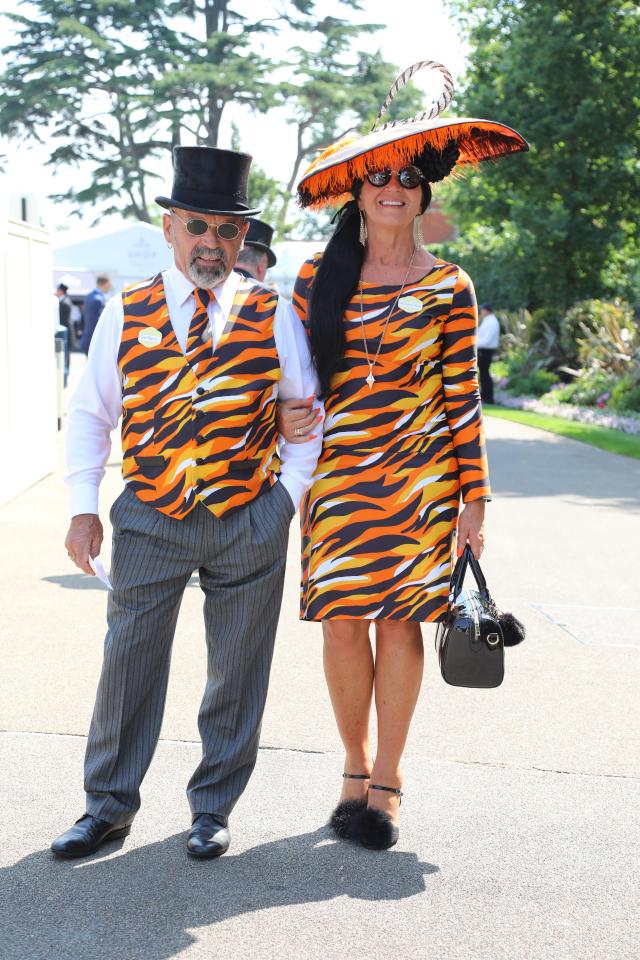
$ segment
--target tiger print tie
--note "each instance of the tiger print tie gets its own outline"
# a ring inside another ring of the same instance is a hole
[[[195,374],[197,375],[199,363],[211,357],[213,351],[212,344],[212,336],[206,334],[209,321],[207,307],[211,299],[211,292],[207,289],[195,289],[193,294],[195,300],[196,308],[191,320],[188,335],[186,349],[186,357]]]

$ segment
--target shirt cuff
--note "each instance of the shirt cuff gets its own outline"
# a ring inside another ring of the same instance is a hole
[[[293,477],[280,474],[279,479],[287,491],[294,505],[296,512],[298,509],[302,498],[306,489],[306,485]]]
[[[70,487],[69,491],[70,499],[70,514],[72,518],[80,514],[99,514],[98,504],[99,500],[99,486],[89,483],[79,483]]]

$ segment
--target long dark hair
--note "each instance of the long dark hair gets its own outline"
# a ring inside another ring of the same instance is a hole
[[[338,222],[324,252],[312,285],[309,307],[309,317],[311,350],[319,381],[321,397],[327,394],[332,376],[338,368],[345,350],[344,313],[355,292],[361,273],[364,257],[364,248],[359,241],[360,217],[355,197],[344,205],[338,215]],[[358,184],[353,196],[358,196],[360,184]]]
[[[339,369],[345,350],[344,314],[357,289],[361,274],[365,250],[359,241],[360,219],[357,201],[363,182],[356,180],[352,186],[353,199],[348,201],[339,212],[337,225],[326,247],[313,282],[309,304],[309,319],[311,350],[320,385],[320,393],[323,397],[327,394],[333,374]],[[423,200],[421,214],[427,209],[431,200],[431,189],[428,182],[422,182]]]

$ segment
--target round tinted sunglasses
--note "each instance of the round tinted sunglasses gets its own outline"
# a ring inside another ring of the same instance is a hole
[[[185,220],[173,210],[171,212],[184,224],[188,232],[194,236],[204,236],[210,228],[216,234],[219,239],[228,240],[235,240],[239,235],[242,228],[233,222],[225,222],[218,224],[212,224],[200,218],[192,218]]]
[[[401,186],[406,189],[414,189],[419,186],[422,181],[426,179],[422,172],[416,166],[408,165],[397,171],[393,171],[386,169],[369,172],[366,177],[369,183],[376,188],[380,188],[385,186],[390,182],[392,177],[395,173]]]

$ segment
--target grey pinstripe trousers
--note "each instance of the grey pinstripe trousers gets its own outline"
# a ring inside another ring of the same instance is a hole
[[[173,520],[143,502],[126,488],[113,504],[110,516],[113,527],[112,578],[113,590],[109,597],[104,658],[85,757],[85,785],[88,813],[113,823],[125,819],[140,807],[139,788],[157,745],[165,702],[172,643],[182,596],[193,571],[197,569],[205,596],[204,611],[209,672],[198,718],[203,756],[186,790],[192,814],[205,812],[228,816],[254,769],[282,595],[289,527],[295,509],[285,488],[279,481],[266,494],[221,520],[200,504],[183,520]]]

